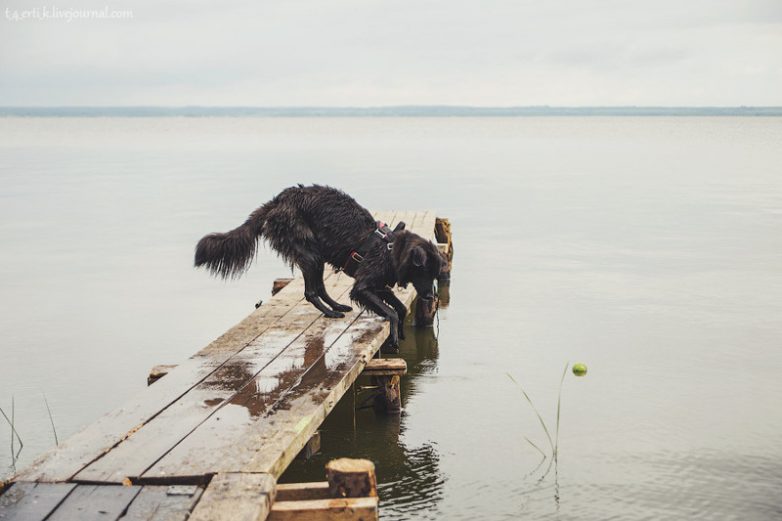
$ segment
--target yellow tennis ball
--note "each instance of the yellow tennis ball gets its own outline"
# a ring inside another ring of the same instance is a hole
[[[574,375],[581,377],[581,376],[585,376],[587,373],[587,367],[585,364],[581,363],[575,363],[572,368],[572,371]]]

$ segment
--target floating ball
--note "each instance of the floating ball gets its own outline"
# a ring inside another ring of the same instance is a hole
[[[572,368],[572,371],[574,375],[581,377],[581,376],[585,376],[587,373],[587,367],[585,364],[581,363],[575,363]]]

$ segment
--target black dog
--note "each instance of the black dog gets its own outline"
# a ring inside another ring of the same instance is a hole
[[[411,282],[422,299],[433,299],[433,283],[442,268],[442,257],[434,244],[411,232],[404,230],[404,223],[399,223],[393,231],[383,224],[375,221],[370,213],[344,192],[329,187],[316,185],[308,187],[300,185],[286,189],[274,198],[254,211],[242,225],[229,232],[210,234],[201,239],[196,247],[195,267],[206,265],[213,274],[225,278],[238,276],[247,270],[254,257],[259,240],[263,237],[286,261],[300,269],[305,280],[305,298],[328,317],[338,318],[353,308],[337,303],[327,294],[323,281],[325,262],[355,278],[350,299],[391,322],[389,345],[396,346],[403,335],[403,323],[407,310],[391,289],[396,283],[405,288]]]

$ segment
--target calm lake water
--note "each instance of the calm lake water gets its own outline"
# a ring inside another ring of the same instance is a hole
[[[47,397],[61,440],[142,389],[150,366],[181,361],[245,316],[257,300],[268,296],[272,279],[290,272],[268,249],[245,278],[224,284],[192,268],[193,247],[204,233],[232,228],[282,188],[297,183],[322,183],[344,188],[370,209],[433,209],[452,220],[456,252],[449,305],[439,313],[439,336],[432,330],[412,332],[401,349],[411,371],[403,382],[404,414],[398,419],[376,416],[372,409],[353,412],[352,395],[343,400],[323,428],[323,454],[306,463],[294,463],[285,480],[322,479],[324,461],[335,456],[366,456],[376,461],[385,519],[780,519],[782,513],[782,121],[778,118],[548,118],[193,118],[0,118],[0,407],[9,414],[15,401],[15,423],[25,443],[19,467],[54,444],[43,395]],[[507,373],[522,385],[553,430],[562,367],[577,360],[590,366],[587,377],[566,376],[562,390],[559,464],[551,468],[525,438],[547,451],[548,441],[533,411]],[[0,469],[10,469],[10,429],[0,420]]]

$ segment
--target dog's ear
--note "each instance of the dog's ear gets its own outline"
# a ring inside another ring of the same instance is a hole
[[[393,230],[393,232],[398,232],[404,230],[406,225],[404,222],[400,221],[395,227]]]
[[[412,264],[417,267],[422,267],[426,265],[427,256],[425,251],[421,246],[417,246],[411,251]]]

